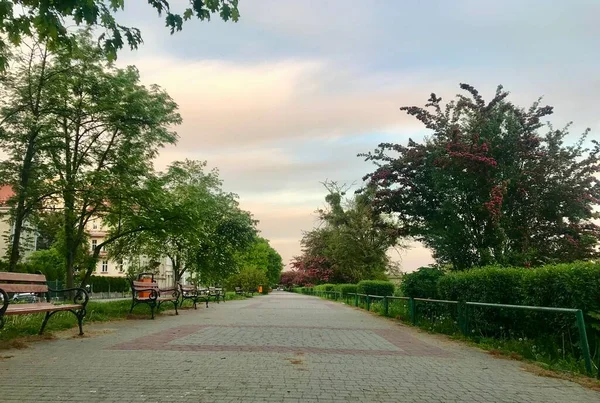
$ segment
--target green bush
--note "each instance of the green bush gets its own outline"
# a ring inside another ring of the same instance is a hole
[[[96,293],[99,292],[108,292],[110,289],[110,292],[125,292],[129,291],[130,287],[129,280],[123,277],[113,277],[95,276],[91,276],[88,283],[91,287],[92,291]]]
[[[358,284],[337,284],[335,290],[339,292],[344,296],[345,296],[351,293],[357,293]]]
[[[357,288],[357,292],[363,294],[375,295],[384,296],[392,296],[394,292],[395,286],[394,284],[388,281],[374,280],[363,280],[358,283]]]
[[[589,342],[592,353],[600,348],[600,332],[595,328],[597,321],[592,317],[600,311],[600,263],[576,262],[568,264],[547,265],[536,269],[488,267],[447,274],[438,280],[438,290],[441,298],[445,299],[519,305],[571,308],[580,309],[587,313],[586,322]],[[565,359],[565,355],[580,359],[579,335],[574,325],[575,317],[573,313],[541,312],[492,307],[469,307],[469,321],[474,335],[482,338],[491,337],[504,340],[522,340],[535,339],[536,354],[558,362]]]
[[[422,298],[437,299],[439,298],[438,289],[438,280],[444,276],[444,272],[438,268],[430,267],[420,267],[417,271],[404,275],[402,279],[402,283],[400,287],[404,296],[416,298]]]
[[[335,291],[336,285],[337,284],[333,284],[327,283],[325,284],[317,285],[312,288],[317,291]]]

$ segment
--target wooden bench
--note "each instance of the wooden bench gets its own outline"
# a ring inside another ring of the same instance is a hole
[[[89,300],[88,292],[82,288],[75,288],[59,290],[50,289],[47,284],[46,277],[42,274],[29,274],[9,272],[0,272],[0,294],[1,298],[0,317],[0,329],[4,328],[5,320],[4,316],[45,313],[39,334],[43,333],[49,319],[57,312],[68,311],[74,314],[77,319],[79,328],[79,335],[83,335],[82,324],[84,318],[86,314],[86,306]],[[24,303],[12,303],[9,297],[9,293],[13,294],[22,293],[30,293],[43,296],[44,302]],[[74,295],[72,304],[51,304],[50,293],[69,293]]]
[[[179,292],[178,287],[159,288],[158,284],[154,279],[154,275],[150,273],[143,273],[138,276],[138,280],[134,280],[130,281],[132,294],[132,303],[130,313],[131,314],[135,306],[142,303],[149,305],[151,312],[151,318],[154,319],[154,315],[155,309],[159,309],[162,303],[169,302],[173,303],[175,310],[177,316],[178,314],[177,306],[178,308]],[[143,276],[147,275],[151,276],[150,281],[144,281]]]
[[[244,290],[240,287],[235,287],[235,293],[238,295],[243,295],[245,294]]]
[[[208,298],[214,298],[212,299],[218,303],[220,299],[222,299],[224,303],[225,299],[225,293],[222,288],[210,287],[209,286],[208,293]]]
[[[200,289],[194,285],[187,285],[179,284],[180,294],[180,299],[179,306],[181,307],[186,299],[192,300],[194,309],[197,309],[197,302],[203,300],[206,304],[206,308],[208,308],[209,297],[205,289]]]

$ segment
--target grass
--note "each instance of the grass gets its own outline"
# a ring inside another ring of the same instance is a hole
[[[25,348],[28,342],[53,338],[53,332],[61,331],[77,327],[77,320],[71,312],[58,312],[50,319],[42,336],[37,336],[45,314],[15,315],[5,317],[6,323],[0,333],[0,349],[17,348]],[[87,314],[84,320],[84,333],[86,324],[128,319],[150,319],[150,308],[145,304],[140,304],[135,307],[131,316],[129,312],[131,301],[127,300],[104,302],[90,301],[87,305]],[[226,301],[246,299],[244,295],[237,295],[233,292],[226,292]],[[157,312],[173,311],[173,304],[164,304]],[[193,305],[187,300],[182,310],[190,309]],[[200,301],[197,306],[202,307]]]

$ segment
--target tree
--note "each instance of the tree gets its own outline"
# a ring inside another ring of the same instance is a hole
[[[123,208],[133,208],[142,204],[138,199],[144,189],[142,185],[152,170],[152,161],[161,146],[176,142],[176,134],[169,129],[180,122],[177,106],[168,95],[157,86],[147,88],[140,84],[139,74],[135,68],[117,69],[107,65],[100,52],[92,43],[89,33],[81,33],[76,53],[63,51],[57,53],[53,68],[66,72],[49,89],[52,93],[52,100],[57,110],[53,121],[54,125],[48,129],[54,139],[48,148],[48,173],[55,191],[59,196],[53,205],[64,214],[63,240],[67,277],[67,287],[73,286],[76,252],[86,241],[86,227],[91,218],[98,217],[110,222],[121,217]],[[94,253],[95,259],[107,241],[104,241]]]
[[[318,211],[321,221],[320,227],[304,233],[302,240],[302,255],[293,259],[292,266],[307,273],[311,284],[325,281],[355,283],[364,279],[386,279],[386,273],[395,267],[390,260],[386,252],[398,244],[398,235],[391,218],[375,213],[372,208],[373,191],[366,191],[351,198],[344,198],[347,190],[333,182],[326,182],[325,186],[328,191],[326,198],[327,207]]]
[[[488,104],[472,86],[460,84],[469,96],[461,95],[443,107],[441,100],[433,93],[424,108],[414,106],[400,108],[421,121],[432,133],[421,143],[409,139],[407,145],[383,143],[375,152],[361,155],[377,164],[377,169],[364,177],[375,190],[374,210],[396,216],[400,234],[420,240],[433,250],[436,258],[441,264],[451,264],[455,270],[494,263],[518,265],[538,265],[548,262],[566,262],[598,256],[597,245],[600,238],[600,229],[592,220],[599,217],[593,210],[600,200],[600,184],[598,180],[600,147],[597,141],[591,141],[591,150],[584,147],[587,130],[574,145],[564,145],[569,128],[559,129],[541,123],[541,119],[551,114],[553,109],[537,102],[527,110],[514,105],[507,100],[508,93],[499,87],[493,99]]]
[[[0,70],[4,70],[7,64],[9,43],[20,45],[23,37],[31,37],[45,43],[54,50],[60,47],[71,47],[77,43],[64,24],[65,19],[74,21],[78,26],[83,25],[89,28],[102,28],[105,32],[98,38],[110,60],[116,58],[117,51],[121,49],[126,40],[131,49],[135,49],[143,42],[139,29],[121,25],[115,20],[114,13],[124,8],[126,0],[112,0],[107,3],[101,0],[81,0],[42,2],[35,2],[23,0],[5,0],[0,2],[0,32],[3,36],[0,40]],[[203,21],[210,20],[211,14],[217,13],[225,21],[232,20],[237,22],[239,17],[238,0],[190,0],[189,5],[181,14],[172,12],[169,0],[148,0],[149,5],[156,9],[159,16],[164,14],[166,26],[170,29],[171,34],[182,29],[184,21],[195,17]]]
[[[329,282],[333,274],[333,270],[331,268],[331,264],[326,257],[320,256],[312,256],[304,254],[305,255],[294,257],[290,264],[297,274],[294,281],[297,285],[310,286]]]
[[[173,163],[164,174],[160,176],[160,187],[152,193],[158,195],[156,201],[149,205],[154,206],[150,221],[158,224],[143,231],[135,231],[122,238],[110,252],[113,257],[127,259],[141,254],[153,258],[168,256],[172,263],[175,282],[179,282],[186,271],[190,271],[206,283],[222,280],[236,271],[234,256],[248,246],[256,235],[255,222],[248,213],[239,209],[235,195],[223,192],[221,188],[222,184],[215,169],[205,173],[206,163],[188,160]]]
[[[227,280],[227,287],[230,289],[234,289],[238,287],[247,292],[256,292],[259,286],[268,287],[268,279],[264,271],[259,269],[253,268],[243,268],[239,273],[231,275]]]
[[[247,249],[240,252],[236,255],[236,263],[239,269],[241,270],[245,268],[256,268],[264,271],[268,279],[271,284],[276,284],[279,280],[283,265],[281,256],[270,246],[268,241],[263,238],[257,237]]]
[[[292,271],[286,271],[282,272],[280,277],[279,284],[288,289],[292,288],[295,285],[297,285],[296,281],[297,273],[298,272]]]
[[[41,156],[43,150],[51,145],[51,136],[48,129],[51,124],[55,109],[52,95],[49,90],[54,82],[60,79],[60,73],[51,67],[51,57],[47,48],[35,42],[32,46],[24,45],[25,50],[15,54],[16,67],[3,75],[1,80],[2,98],[0,102],[0,148],[7,154],[7,158],[0,162],[0,184],[11,186],[15,195],[9,201],[11,222],[13,230],[9,240],[11,246],[8,253],[10,271],[15,271],[21,256],[20,243],[26,221],[35,219],[45,199],[53,194],[48,185],[48,170],[47,161]]]

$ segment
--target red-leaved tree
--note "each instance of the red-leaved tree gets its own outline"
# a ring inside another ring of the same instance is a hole
[[[519,108],[507,100],[508,93],[499,87],[493,99],[486,103],[476,89],[466,84],[460,84],[468,95],[458,95],[456,100],[443,105],[440,98],[432,94],[424,108],[414,106],[400,108],[421,121],[430,132],[424,141],[418,142],[409,139],[407,145],[383,143],[373,152],[360,155],[377,164],[377,169],[364,177],[368,185],[376,188],[375,211],[392,214],[398,221],[400,234],[419,239],[431,248],[440,263],[450,263],[456,270],[489,264],[537,265],[549,262],[566,262],[598,256],[597,246],[600,238],[600,228],[593,220],[599,216],[594,210],[600,201],[600,145],[593,140],[586,149],[587,130],[578,141],[568,141],[568,128],[556,129],[541,122],[552,113],[552,107],[535,104],[528,109]]]

